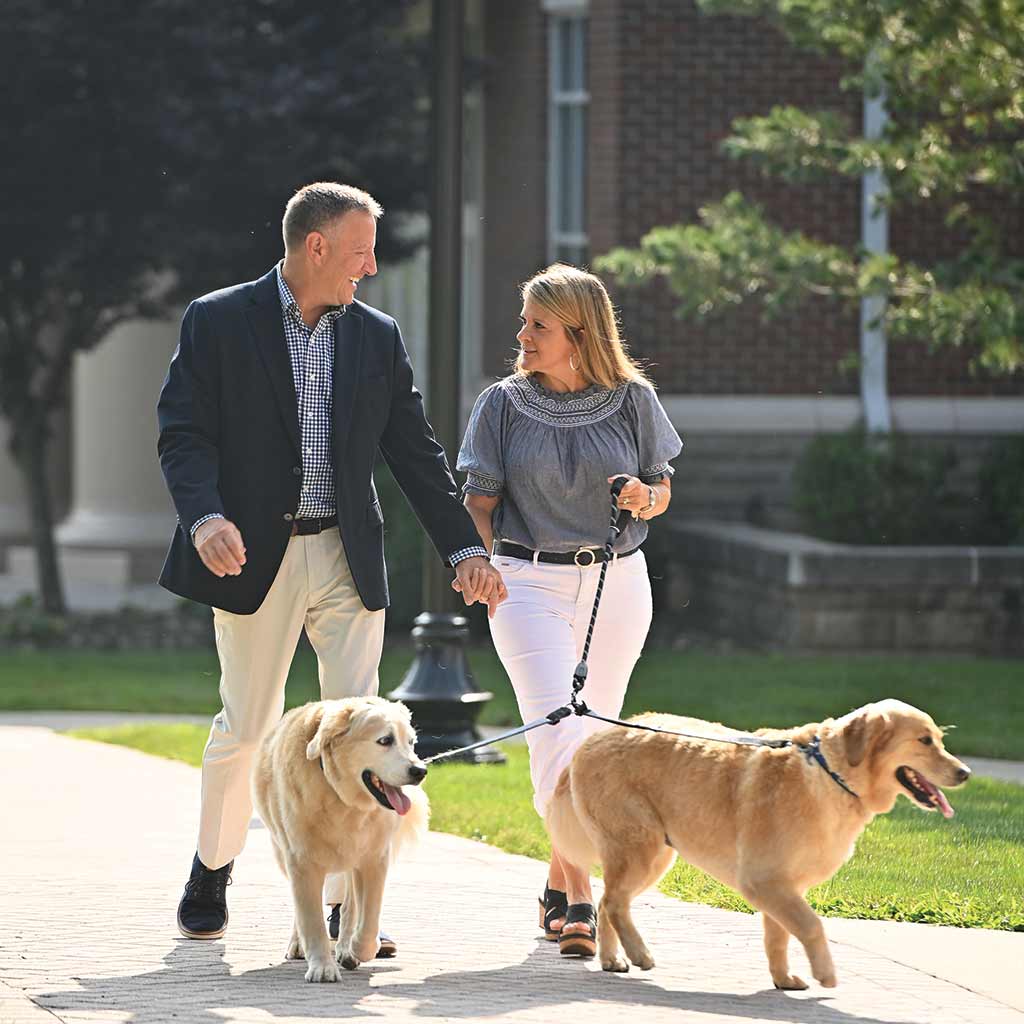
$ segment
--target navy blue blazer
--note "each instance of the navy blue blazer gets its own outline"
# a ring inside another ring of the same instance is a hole
[[[178,595],[236,613],[251,614],[260,607],[281,564],[299,501],[302,469],[298,410],[274,269],[260,279],[206,295],[190,304],[183,318],[179,343],[162,388],[158,404],[160,462],[179,520],[158,582]],[[412,369],[396,320],[356,300],[336,322],[333,379],[333,456],[340,534],[358,593],[368,610],[382,609],[389,603],[383,540],[383,517],[372,475],[376,452],[381,452],[440,556],[483,543],[459,497],[445,454],[425,417],[421,395],[413,385]],[[218,578],[203,565],[189,536],[192,524],[209,513],[221,513],[238,526],[247,551],[241,575]]]

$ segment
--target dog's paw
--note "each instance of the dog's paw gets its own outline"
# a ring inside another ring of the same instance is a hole
[[[601,966],[603,971],[619,973],[625,973],[629,971],[630,963],[622,956],[616,956],[608,958],[601,959]]]
[[[838,982],[837,977],[834,971],[824,972],[820,977],[816,977],[816,979],[822,987],[829,988],[833,988],[837,986]]]
[[[810,986],[799,977],[795,975],[784,975],[778,978],[773,978],[773,983],[776,989],[785,990],[797,990],[795,991],[805,990]]]
[[[325,962],[314,962],[310,963],[305,974],[305,980],[308,982],[326,983],[339,981],[341,976],[337,965],[332,959]]]
[[[290,941],[287,947],[284,955],[286,960],[301,960],[305,959],[304,952],[300,941],[297,937],[293,937]]]
[[[346,953],[340,958],[340,963],[343,968],[350,971],[355,970],[359,967],[360,961],[355,958],[351,953]]]
[[[655,965],[655,961],[650,951],[645,949],[640,955],[631,957],[632,964],[642,970],[646,971],[652,969]]]

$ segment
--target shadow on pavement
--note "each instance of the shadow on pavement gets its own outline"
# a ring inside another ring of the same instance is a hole
[[[828,1005],[829,996],[792,996],[770,989],[740,996],[719,992],[666,990],[658,985],[656,975],[612,975],[586,970],[581,962],[560,960],[557,951],[543,941],[520,963],[491,970],[440,972],[409,983],[394,980],[401,964],[377,965],[346,973],[338,984],[316,985],[305,983],[302,962],[282,962],[232,976],[223,942],[201,943],[179,940],[163,959],[165,967],[145,974],[77,978],[78,988],[33,995],[34,1000],[54,1013],[115,1013],[133,1024],[224,1024],[226,1010],[256,1008],[273,1017],[333,1019],[410,1013],[423,1018],[495,1018],[501,1015],[596,1000],[602,1005],[593,1019],[619,1017],[623,1011],[661,1008],[723,1018],[785,1021],[794,1024],[901,1024],[900,1020],[855,1015]],[[388,983],[374,986],[374,977],[389,975]]]

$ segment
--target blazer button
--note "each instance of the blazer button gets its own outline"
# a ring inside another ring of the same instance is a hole
[[[302,470],[300,466],[295,466],[292,471],[294,475],[298,476],[302,476]]]
[[[294,515],[290,513],[286,513],[283,515],[283,519],[288,522],[293,521]]]

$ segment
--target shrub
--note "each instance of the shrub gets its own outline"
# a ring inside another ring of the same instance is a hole
[[[991,544],[1024,544],[1024,434],[998,440],[990,448],[979,470],[978,485],[981,542]]]
[[[969,530],[971,517],[963,510],[966,503],[948,490],[947,476],[956,463],[955,453],[947,447],[909,439],[900,435],[870,435],[859,427],[842,434],[817,436],[806,448],[795,468],[794,506],[804,529],[819,538],[840,542],[862,544],[919,545],[969,542],[964,530]]]

